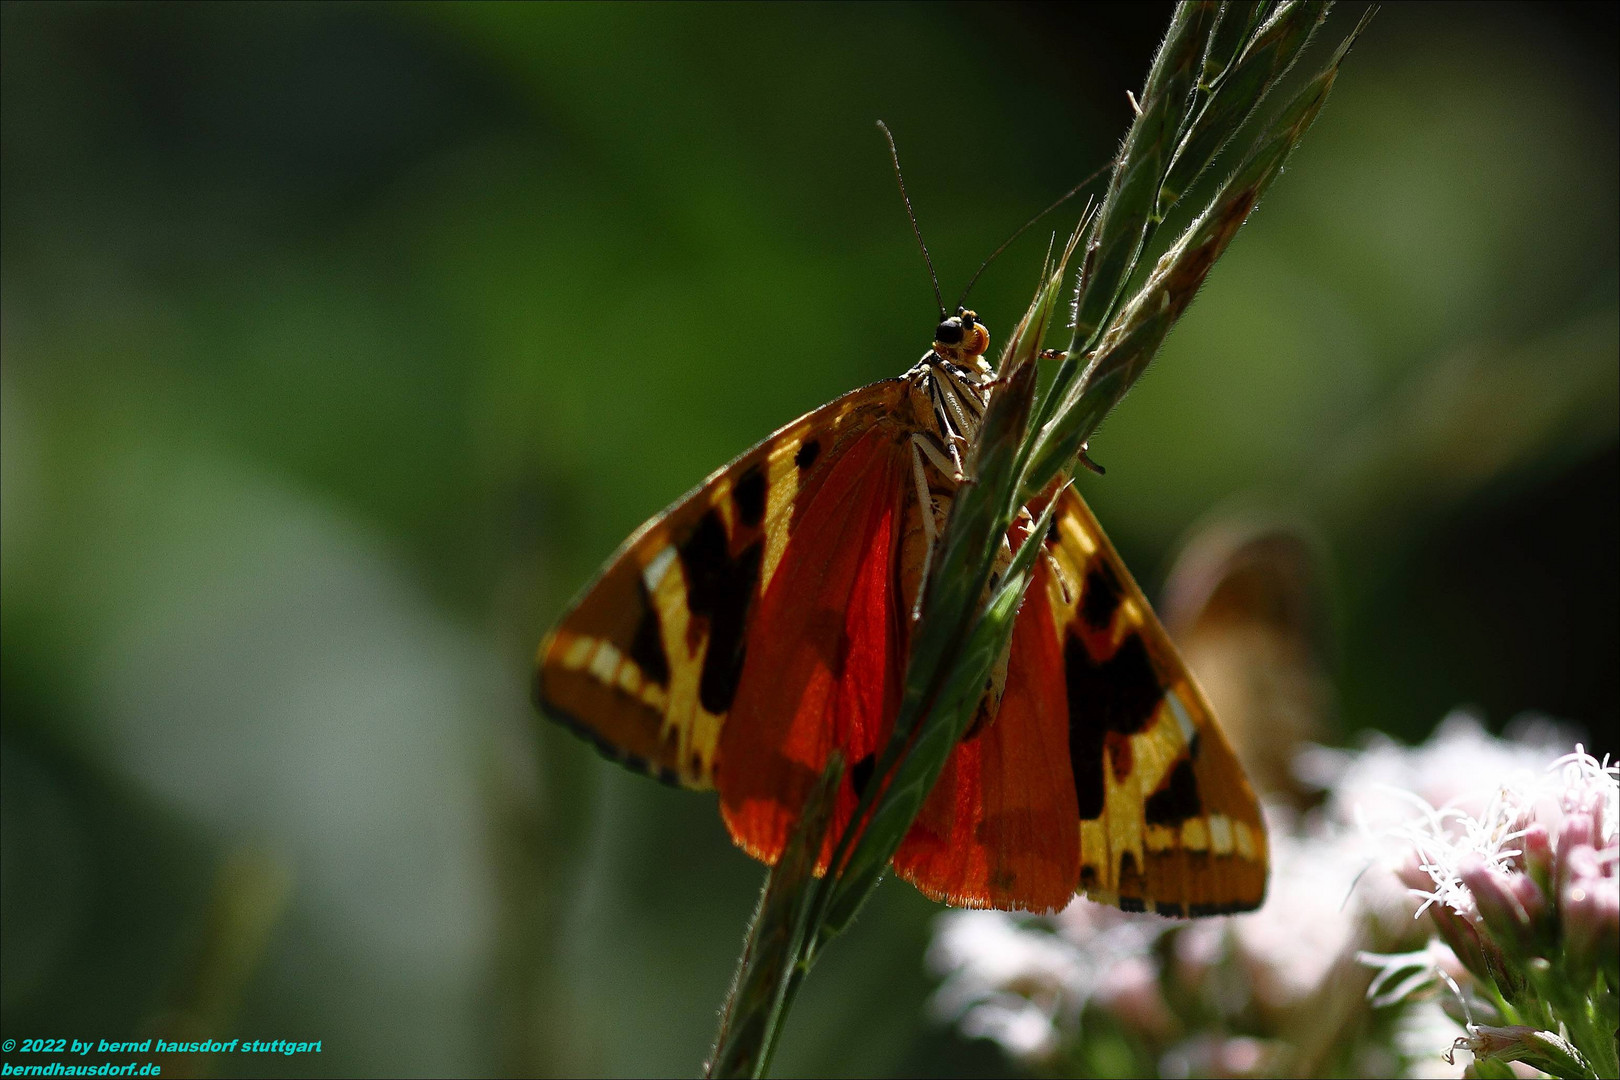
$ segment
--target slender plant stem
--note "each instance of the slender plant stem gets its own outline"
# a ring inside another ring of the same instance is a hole
[[[1036,523],[992,588],[994,562],[1025,502],[1060,485],[1098,424],[1131,388],[1320,110],[1365,17],[1321,71],[1261,125],[1255,108],[1297,60],[1328,5],[1288,0],[1262,21],[1255,6],[1185,0],[1178,5],[1146,80],[1137,115],[1115,164],[1107,194],[1056,259],[1043,266],[1033,302],[1008,339],[981,426],[921,591],[921,618],[910,628],[910,651],[895,725],[821,878],[812,877],[844,766],[836,754],[808,802],[788,846],[766,881],[717,1035],[709,1076],[763,1076],[771,1064],[790,1008],[820,951],[848,926],[880,880],[974,714],[991,666],[1006,647],[1050,517]],[[1165,189],[1170,173],[1188,186],[1250,127],[1259,127],[1226,179],[1133,293],[1130,288],[1153,232],[1184,191]],[[1073,310],[1074,337],[1045,396],[1037,394],[1036,360],[1054,317],[1070,259],[1085,240]]]

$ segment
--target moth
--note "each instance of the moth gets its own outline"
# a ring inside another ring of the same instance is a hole
[[[986,325],[969,309],[939,322],[927,353],[906,373],[853,391],[785,426],[715,473],[627,539],[539,647],[533,695],[540,709],[594,743],[606,755],[681,788],[718,789],[722,816],[736,845],[773,864],[834,747],[848,760],[820,870],[852,815],[898,711],[916,597],[995,382]],[[1052,911],[1078,893],[1129,910],[1184,917],[1252,910],[1264,899],[1267,841],[1256,799],[1208,704],[1139,588],[1078,494],[1067,486],[1032,502],[1024,527],[1058,499],[1039,559],[1005,655],[989,681],[973,722],[892,861],[896,873],[930,897],[958,906]]]

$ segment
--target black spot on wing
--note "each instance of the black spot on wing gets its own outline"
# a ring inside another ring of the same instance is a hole
[[[1203,809],[1192,761],[1184,756],[1173,768],[1163,784],[1146,800],[1145,816],[1147,824],[1178,825],[1187,819],[1200,816]]]
[[[705,709],[718,716],[729,711],[740,677],[746,653],[746,627],[758,582],[763,554],[763,544],[756,542],[739,554],[734,564],[735,573],[711,618],[709,643],[699,684],[699,699]]]
[[[715,610],[726,587],[731,571],[728,537],[720,515],[712,507],[700,519],[690,535],[679,543],[677,550],[687,583],[689,609],[694,615],[709,616]]]
[[[1136,913],[1143,913],[1147,911],[1145,901],[1139,898],[1123,896],[1119,897],[1119,909],[1125,912]]]
[[[729,710],[743,666],[746,642],[746,626],[757,588],[763,555],[763,544],[757,540],[733,557],[729,555],[725,529],[715,509],[705,513],[690,536],[677,549],[687,579],[689,611],[707,622],[708,643],[699,685],[699,701],[708,712],[721,716]]]
[[[872,777],[875,767],[875,755],[867,754],[853,765],[850,771],[850,777],[853,790],[858,798],[862,796]]]
[[[803,442],[795,454],[795,462],[800,471],[810,468],[818,458],[821,448],[818,440],[810,439]]]
[[[1048,525],[1045,542],[1048,546],[1061,547],[1061,534],[1058,525],[1057,517],[1054,515]]]
[[[659,617],[643,582],[638,580],[638,594],[642,609],[627,655],[637,664],[643,677],[652,682],[667,688],[670,678],[670,669],[661,634]]]
[[[1101,630],[1111,626],[1114,615],[1122,602],[1123,590],[1118,579],[1106,561],[1099,559],[1093,562],[1086,575],[1081,598],[1081,613],[1086,622],[1093,628]]]
[[[1155,903],[1154,908],[1155,913],[1165,917],[1178,918],[1186,917],[1185,909],[1181,903],[1160,901]]]
[[[1104,747],[1108,734],[1131,735],[1143,731],[1158,707],[1163,691],[1140,634],[1129,633],[1109,660],[1097,662],[1078,633],[1070,631],[1064,646],[1065,679],[1068,698],[1070,759],[1081,819],[1092,820],[1103,814],[1105,794]]]
[[[746,526],[753,527],[760,525],[765,513],[767,485],[765,476],[758,463],[748,467],[732,486],[731,497],[739,521]]]

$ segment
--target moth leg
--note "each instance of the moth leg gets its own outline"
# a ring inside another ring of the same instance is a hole
[[[978,424],[982,419],[985,406],[982,397],[982,389],[972,388],[962,376],[971,373],[964,369],[960,374],[956,371],[946,368],[943,373],[949,385],[948,398],[956,408],[958,419],[968,421],[957,425],[964,432],[976,431]]]
[[[978,419],[969,416],[961,401],[960,394],[953,385],[942,396],[943,401],[954,422],[955,429],[965,435],[977,431],[979,424]]]
[[[1088,444],[1083,443],[1080,448],[1077,456],[1080,463],[1099,476],[1104,475],[1106,471],[1104,467],[1092,460],[1088,455]]]
[[[1050,551],[1046,550],[1042,554],[1061,589],[1065,605],[1072,605],[1075,600],[1075,589],[1059,561]]]
[[[1065,606],[1073,604],[1077,591],[1060,562],[1053,553],[1054,542],[1049,538],[1053,535],[1050,531],[1046,536],[1036,536],[1032,533],[1035,523],[1035,517],[1027,506],[1020,509],[1014,520],[1012,535],[1018,538],[1020,544],[1037,543],[1042,545],[1040,557],[1044,559],[1062,593]]]
[[[965,478],[954,443],[949,443],[950,457],[940,450],[929,437],[921,433],[915,433],[911,436],[914,453],[919,449],[938,470],[953,484],[960,484]],[[921,470],[920,460],[916,467]]]
[[[1061,591],[1065,605],[1073,605],[1078,591],[1077,586],[1070,579],[1060,560],[1053,553],[1054,544],[1048,537],[1052,535],[1036,537],[1030,533],[1035,523],[1034,518],[1027,507],[1020,510],[1016,523],[1025,536],[1024,543],[1040,543],[1042,548],[1040,557],[1044,559]]]
[[[930,458],[942,472],[959,483],[965,474],[963,463],[959,447],[966,447],[969,443],[967,439],[956,431],[956,427],[949,410],[936,402],[935,412],[944,448],[943,452],[930,440],[922,444],[926,450],[931,451]],[[950,462],[942,461],[944,454],[949,454]]]
[[[914,433],[910,440],[914,481],[916,486],[921,520],[925,536],[925,553],[920,581],[926,583],[938,533],[934,519],[934,504],[932,494],[926,478],[922,451],[927,452],[937,466],[941,464],[941,459],[929,440],[920,433]],[[920,608],[923,590],[919,587],[911,615],[913,620],[920,618]],[[945,462],[944,466],[948,472],[949,463]]]

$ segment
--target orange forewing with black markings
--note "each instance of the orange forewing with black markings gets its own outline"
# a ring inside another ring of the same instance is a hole
[[[1036,573],[1015,625],[1005,696],[993,724],[957,748],[895,861],[897,872],[930,895],[957,905],[1045,910],[1060,905],[1075,888],[1097,900],[1174,917],[1255,909],[1264,897],[1268,851],[1258,804],[1205,699],[1142,594],[1079,495],[1069,488],[1063,491]]]
[[[906,641],[905,603],[898,595],[893,562],[903,518],[909,463],[907,447],[879,424],[852,442],[808,499],[775,576],[763,596],[749,638],[749,655],[721,741],[717,778],[723,815],[734,838],[753,855],[774,863],[833,747],[858,767],[867,767],[886,741],[899,705]],[[851,819],[858,796],[854,777],[839,791],[819,864],[824,870],[836,840]]]
[[[700,789],[713,787],[720,740],[747,658],[754,612],[776,576],[806,510],[853,445],[870,457],[876,444],[901,447],[908,434],[905,380],[891,379],[859,389],[790,424],[723,468],[629,538],[539,648],[534,695],[541,709],[574,728],[610,756],[673,784]]]
[[[773,862],[834,746],[853,764],[836,803],[832,837],[844,828],[897,712],[911,606],[920,575],[920,506],[911,478],[910,439],[930,429],[929,403],[914,380],[900,377],[857,390],[785,427],[726,467],[630,538],[540,648],[536,686],[538,704],[617,758],[674,784],[720,790],[723,816],[735,841],[756,857]],[[1120,907],[1183,916],[1247,910],[1261,903],[1266,879],[1266,837],[1254,797],[1204,698],[1141,593],[1077,493],[1065,489],[1015,628],[999,711],[959,746],[895,858],[896,871],[926,894],[959,905],[1051,911],[1077,892]]]

